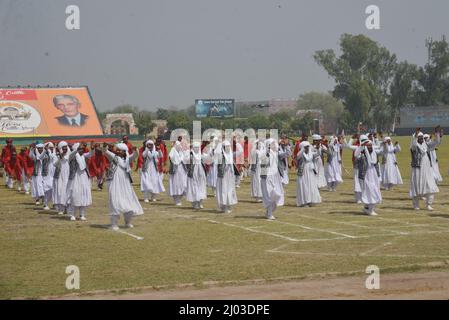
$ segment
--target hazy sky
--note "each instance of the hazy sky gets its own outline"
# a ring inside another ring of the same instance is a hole
[[[445,0],[326,0],[104,0],[0,0],[0,85],[78,85],[88,85],[98,108],[104,110],[126,102],[150,109],[174,105],[184,107],[193,104],[195,98],[234,98],[238,100],[258,100],[274,98],[295,98],[306,90],[325,91],[333,89],[333,82],[313,60],[313,51],[330,48],[337,49],[341,33],[366,34],[398,55],[399,59],[422,65],[427,61],[425,38],[429,36],[439,40],[444,32],[449,37],[449,1]],[[65,27],[65,7],[72,4],[78,5],[81,12],[81,31],[68,31]],[[371,4],[379,5],[381,12],[381,30],[367,30],[365,26],[365,8]]]

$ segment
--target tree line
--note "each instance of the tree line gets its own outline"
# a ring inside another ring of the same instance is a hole
[[[312,131],[317,109],[324,121],[335,123],[336,128],[355,131],[359,125],[380,131],[392,131],[399,115],[400,108],[405,105],[430,106],[449,105],[449,45],[444,37],[439,41],[429,42],[429,60],[424,66],[420,67],[407,61],[398,61],[397,56],[387,49],[365,35],[357,35],[343,34],[340,39],[340,50],[339,56],[333,49],[319,50],[314,53],[314,59],[328,74],[336,82],[333,91],[326,93],[308,92],[299,96],[296,110],[282,111],[270,114],[260,106],[244,105],[239,107],[239,118],[201,118],[202,129],[214,128],[221,129],[258,129],[275,128],[281,132],[293,135]],[[192,121],[196,120],[194,104],[182,110],[160,108],[155,111],[148,111],[132,105],[123,105],[99,114],[101,120],[108,113],[132,113],[140,134],[147,135],[154,127],[153,119],[167,120],[167,129],[185,128],[192,131]]]

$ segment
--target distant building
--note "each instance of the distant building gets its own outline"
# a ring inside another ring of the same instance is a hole
[[[258,112],[267,115],[272,114],[283,111],[294,112],[297,108],[298,99],[272,99],[270,100],[244,101],[240,101],[236,102],[236,113],[238,117],[240,114],[240,108],[251,107]]]
[[[105,134],[118,135],[138,135],[138,129],[135,125],[132,113],[125,113],[121,114],[115,113],[110,114],[106,114],[106,118],[102,121],[104,132]]]
[[[400,109],[399,117],[397,120],[397,124],[394,132],[399,135],[410,135],[419,127],[423,131],[427,133],[432,133],[435,127],[439,125],[446,131],[449,131],[449,106],[430,106],[426,107],[414,106],[405,106]]]
[[[152,131],[149,135],[150,136],[155,138],[161,135],[163,136],[167,131],[168,130],[167,125],[167,120],[152,120],[152,121],[155,125],[155,126]]]
[[[296,99],[273,99],[268,101],[269,109],[268,107],[268,112],[271,114],[283,111],[295,111],[297,108],[298,100]]]

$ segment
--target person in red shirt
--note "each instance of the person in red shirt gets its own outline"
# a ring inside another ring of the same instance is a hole
[[[304,141],[308,141],[308,137],[307,134],[303,133],[301,138],[296,142],[294,150],[292,156],[292,166],[295,167],[296,167],[296,162],[297,156],[300,150],[300,144]]]
[[[88,162],[88,166],[89,174],[92,179],[96,176],[98,189],[100,192],[103,188],[104,179],[104,175],[109,166],[109,162],[107,158],[103,153],[101,149],[99,144],[93,145],[92,142],[91,147],[94,151],[94,153]]]
[[[30,190],[31,186],[30,183],[34,168],[34,163],[33,159],[29,156],[29,149],[25,147],[22,147],[19,154],[18,153],[17,157],[21,165],[21,182],[26,195],[30,194]]]
[[[8,188],[12,189],[14,185],[14,181],[17,181],[18,185],[18,191],[21,191],[20,183],[22,178],[22,168],[21,163],[18,158],[16,152],[12,152],[9,162],[8,171],[9,180],[8,183]]]
[[[243,148],[243,163],[244,161],[242,168],[242,178],[247,177],[248,177],[249,173],[249,156],[251,148],[251,146],[249,142],[248,136],[246,136],[244,137]]]
[[[13,140],[11,139],[6,139],[6,146],[2,149],[1,158],[1,163],[4,168],[5,172],[5,185],[10,188],[12,188],[13,180],[13,179],[9,177],[9,172],[12,172],[13,168],[12,168],[10,163],[11,157],[13,153],[16,153],[16,149],[13,145]]]
[[[163,157],[158,159],[158,170],[162,180],[163,177],[163,174],[166,173],[165,166],[167,162],[168,158],[168,151],[166,146],[163,140],[162,141],[162,137],[158,136],[160,137],[157,137],[155,145],[157,150],[160,149],[161,153],[162,153]]]
[[[143,146],[139,148],[139,155],[137,159],[137,163],[135,171],[138,171],[139,175],[140,175],[142,167],[143,167],[144,160],[143,157],[143,153],[146,147],[145,144],[146,141],[143,141],[142,145]]]

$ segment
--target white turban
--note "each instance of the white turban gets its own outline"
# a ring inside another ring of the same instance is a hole
[[[44,148],[45,147],[44,144],[40,143],[36,145],[36,148]]]
[[[430,137],[430,135],[428,134],[424,134],[423,137],[425,139],[429,139]]]
[[[306,146],[310,146],[310,143],[308,141],[304,141],[300,143],[300,147],[303,148],[308,147]]]
[[[312,135],[312,140],[316,141],[321,140],[322,140],[321,136],[317,134],[313,134],[315,135]]]
[[[68,143],[65,141],[60,141],[58,144],[58,149],[62,149],[63,147],[68,146]]]
[[[367,142],[369,141],[369,139],[367,135],[361,135],[360,138],[360,144],[362,145]]]
[[[54,144],[52,142],[48,142],[44,145],[49,147],[51,148],[54,148]]]
[[[154,144],[153,140],[150,139],[146,141],[145,144],[146,145],[151,144],[155,145]]]
[[[419,132],[417,136],[418,137],[423,136],[425,135],[421,132]]]
[[[122,143],[119,143],[116,145],[117,149],[118,149],[122,151],[128,152],[128,146],[126,144]]]
[[[389,139],[391,142],[391,138],[389,137],[385,137],[384,140],[384,142],[387,142]]]

